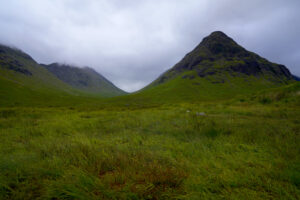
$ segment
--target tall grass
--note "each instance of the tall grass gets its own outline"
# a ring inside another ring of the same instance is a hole
[[[299,185],[300,175],[299,151],[300,109],[294,104],[270,104],[252,103],[247,100],[243,102],[210,104],[212,103],[167,105],[150,108],[110,107],[104,108],[86,107],[86,109],[74,107],[22,108],[4,108],[0,110],[0,199],[7,199],[299,199],[300,195]],[[205,115],[198,115],[202,111]]]

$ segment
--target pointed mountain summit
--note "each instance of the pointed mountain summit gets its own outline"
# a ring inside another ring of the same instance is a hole
[[[203,40],[198,47],[201,48],[201,46],[205,47],[213,54],[220,54],[222,53],[227,56],[231,54],[237,53],[243,51],[244,49],[238,45],[235,41],[227,36],[227,35],[220,31],[216,31],[216,32],[211,33],[211,35],[203,39]]]
[[[290,83],[294,79],[288,69],[283,65],[273,63],[252,52],[248,51],[233,40],[224,33],[220,31],[216,31],[205,37],[202,41],[194,50],[189,53],[178,63],[173,67],[164,73],[151,84],[142,90],[142,92],[150,89],[158,91],[170,92],[171,91],[179,96],[185,97],[190,96],[192,92],[194,96],[225,96],[234,94],[245,93],[256,90],[279,86]]]
[[[265,76],[265,78],[275,82],[285,82],[294,78],[286,67],[282,65],[272,63],[254,53],[248,51],[236,43],[236,42],[221,31],[216,31],[204,39],[193,51],[188,54],[166,74],[162,75],[157,82],[164,82],[164,80],[171,78],[185,71],[194,70],[196,71],[199,77],[205,77],[223,73],[228,73],[232,76],[247,75],[253,75],[257,77],[261,77]],[[226,77],[225,76],[222,82],[226,82]]]

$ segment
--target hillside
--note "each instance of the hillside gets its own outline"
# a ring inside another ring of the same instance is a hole
[[[103,96],[116,96],[120,95],[125,94],[125,92],[118,88],[112,83],[100,74],[91,68],[87,67],[81,68],[68,65],[65,64],[54,63],[47,65],[43,65],[48,71],[52,73],[59,79],[75,88],[80,90],[84,92],[94,93],[95,94],[99,94]]]
[[[76,95],[80,95],[80,92],[74,89],[68,85],[61,81],[38,64],[32,57],[20,50],[15,48],[7,47],[9,46],[0,45],[0,105],[31,105],[42,104],[45,102],[57,102],[66,98]]]
[[[300,81],[300,77],[299,77],[295,75],[293,75],[294,80],[299,81]]]
[[[112,85],[109,81],[93,70],[89,68],[79,69],[75,68],[71,68],[70,79],[74,77],[79,79],[80,75],[85,79],[88,85],[85,87],[75,87],[71,84],[59,79],[58,77],[44,67],[38,64],[32,57],[21,50],[3,45],[0,45],[0,106],[18,106],[47,105],[81,104],[84,102],[86,103],[91,100],[93,101],[99,99],[95,97],[114,96],[125,93]]]
[[[164,73],[157,79],[138,93],[137,96],[156,96],[160,99],[174,99],[183,100],[191,99],[195,100],[204,99],[228,98],[238,94],[246,94],[263,89],[278,87],[287,84],[292,83],[294,79],[288,69],[283,65],[276,64],[269,61],[252,52],[246,50],[225,34],[219,31],[217,31],[205,38],[194,50],[189,53],[178,63],[173,67]]]

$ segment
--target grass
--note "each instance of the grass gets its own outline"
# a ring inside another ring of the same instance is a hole
[[[247,95],[257,93],[257,91],[275,88],[277,88],[283,85],[281,82],[272,82],[267,79],[267,77],[257,77],[240,74],[234,77],[227,72],[219,72],[212,76],[208,76],[203,78],[199,77],[196,71],[192,70],[180,74],[166,81],[165,83],[156,85],[156,82],[151,84],[141,91],[130,96],[134,102],[139,101],[148,103],[149,101],[156,102],[160,104],[166,102],[191,102],[189,103],[208,101],[221,101],[232,98],[238,95]],[[124,96],[124,100],[128,100],[128,97]],[[182,78],[186,76],[190,77],[192,78]],[[291,85],[295,81],[290,81]],[[117,98],[119,101],[120,97]]]
[[[124,99],[133,97],[120,97],[109,101],[99,100],[90,100],[85,104],[74,104],[75,100],[68,105],[52,106],[2,106],[0,112],[0,199],[300,199],[300,156],[299,139],[300,125],[299,84],[256,94],[215,102],[174,102],[170,104],[147,102],[124,105]]]

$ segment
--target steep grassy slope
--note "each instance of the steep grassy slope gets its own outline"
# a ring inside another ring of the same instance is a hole
[[[282,85],[288,84],[294,81],[292,76],[289,71],[285,66],[272,63],[254,53],[247,51],[230,38],[221,32],[214,32],[203,40],[193,51],[188,54],[177,64],[140,92],[137,96],[150,96],[152,92],[154,97],[160,98],[184,100],[207,99],[225,98],[232,97],[233,95],[249,93],[255,91],[272,87],[278,87]]]
[[[45,69],[37,64],[30,56],[19,50],[11,48],[6,46],[0,45],[0,90],[0,101],[1,105],[16,105],[14,104],[22,105],[26,104],[30,105],[38,102],[42,103],[44,101],[49,102],[53,99],[55,102],[62,97],[67,97],[73,95],[78,95],[81,93],[75,90],[71,87],[61,81],[54,76]]]
[[[0,106],[31,106],[35,105],[46,106],[62,105],[83,104],[100,100],[99,97],[110,96],[123,93],[112,85],[109,85],[109,81],[102,77],[107,84],[105,88],[101,91],[96,91],[97,88],[89,90],[86,88],[76,88],[64,82],[51,73],[44,67],[41,66],[27,54],[20,50],[2,45],[0,45]],[[95,82],[100,81],[100,76],[90,69],[84,69],[85,77],[91,78]],[[110,90],[114,92],[109,92]]]
[[[100,74],[91,68],[88,67],[80,68],[63,64],[55,63],[48,65],[41,65],[43,66],[52,73],[59,79],[75,88],[80,90],[84,92],[87,92],[105,96],[109,97],[110,96],[116,96],[120,95],[125,94],[125,92],[118,88],[112,83]]]
[[[58,79],[46,70],[38,65],[31,57],[20,50],[11,48],[6,46],[0,45],[0,65],[1,75],[2,79],[10,80],[23,85],[29,86],[33,88],[43,87],[54,88],[64,90],[70,89],[70,87],[65,84]]]

